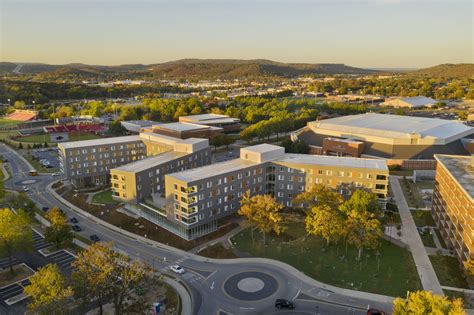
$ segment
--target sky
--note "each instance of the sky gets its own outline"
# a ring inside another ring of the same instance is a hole
[[[55,64],[78,63],[110,65],[139,63],[146,64],[158,63],[186,58],[233,59],[267,59],[284,62],[327,63],[342,63],[353,66],[371,68],[422,68],[444,63],[472,63],[474,54],[473,41],[473,0],[235,0],[38,0],[0,0],[0,61],[18,62],[37,62]]]

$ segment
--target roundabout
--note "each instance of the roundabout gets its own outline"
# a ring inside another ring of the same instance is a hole
[[[225,281],[223,286],[225,293],[234,298],[243,301],[258,301],[267,298],[277,292],[279,287],[277,280],[272,276],[262,272],[251,271],[247,272],[243,272],[235,274],[230,277]]]

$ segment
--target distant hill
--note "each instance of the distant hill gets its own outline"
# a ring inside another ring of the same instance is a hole
[[[192,78],[197,77],[230,79],[234,78],[271,76],[290,77],[303,75],[332,74],[369,74],[377,71],[351,67],[341,64],[316,64],[294,63],[283,63],[260,59],[252,60],[212,59],[184,59],[160,64],[151,65],[152,70],[155,75],[159,77],[165,76],[168,78]]]
[[[474,64],[463,63],[465,64],[443,64],[428,68],[416,70],[408,73],[411,75],[419,75],[431,77],[442,78],[448,78],[463,79],[467,78],[474,79]]]
[[[181,60],[149,65],[135,64],[113,66],[91,65],[79,64],[53,65],[33,63],[26,63],[21,69],[21,74],[32,75],[34,80],[57,80],[74,78],[79,80],[90,79],[102,79],[110,77],[124,77],[128,76],[135,77],[144,76],[148,77],[182,79],[227,79],[257,77],[293,77],[302,75],[349,74],[370,74],[378,71],[352,67],[341,64],[318,64],[296,63],[283,63],[260,59],[252,60],[212,59],[185,59]],[[15,68],[15,63],[0,63],[0,72],[8,72]]]

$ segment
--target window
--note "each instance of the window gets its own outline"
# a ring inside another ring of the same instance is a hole
[[[277,196],[280,197],[284,197],[284,193],[282,192],[278,192]]]
[[[385,180],[387,179],[386,175],[381,174],[377,174],[376,177],[377,180]]]
[[[288,190],[292,190],[293,189],[293,185],[289,184],[288,183],[287,188]]]
[[[326,175],[328,176],[332,176],[332,171],[330,170],[326,170]]]
[[[318,170],[318,174],[321,175],[323,174],[323,170]]]
[[[278,180],[284,180],[284,175],[278,175]]]
[[[380,190],[384,190],[386,187],[386,185],[380,184],[376,184],[376,189]]]
[[[369,173],[367,175],[367,179],[372,179],[373,177],[373,175]]]

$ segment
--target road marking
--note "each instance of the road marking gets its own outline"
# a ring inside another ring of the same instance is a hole
[[[294,301],[300,293],[301,292],[301,288],[297,291],[296,295],[292,298],[292,301]]]
[[[214,291],[214,286],[215,282],[213,281],[210,287],[212,291],[213,289]]]

